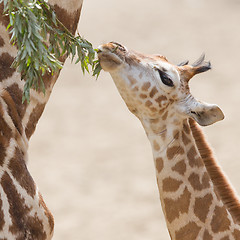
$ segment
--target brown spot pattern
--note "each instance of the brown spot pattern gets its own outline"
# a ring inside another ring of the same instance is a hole
[[[184,174],[186,171],[186,165],[184,161],[185,160],[181,160],[181,161],[177,163],[173,168],[172,166],[172,170],[177,172],[182,175],[184,175]]]
[[[168,114],[167,110],[162,117],[162,121],[163,119],[165,121],[168,115]]]
[[[145,82],[142,87],[142,90],[145,91],[146,91],[150,88],[151,84],[150,82]]]
[[[13,62],[14,58],[9,54],[5,52],[6,53],[2,53],[0,57],[0,82],[12,76],[15,71],[15,69],[13,68],[11,68],[11,66]]]
[[[172,160],[176,155],[180,155],[184,153],[184,149],[180,146],[172,146],[174,147],[169,147],[167,150],[167,156],[169,160]]]
[[[167,99],[165,96],[161,96],[159,97],[155,100],[159,105],[161,108],[162,106],[162,101],[168,100]]]
[[[164,113],[165,109],[164,107],[164,109],[160,109],[159,112],[160,116],[161,115]]]
[[[32,198],[34,198],[36,191],[35,183],[34,182],[32,178],[27,169],[23,154],[21,152],[18,148],[17,150],[16,148],[14,156],[10,161],[9,166],[9,168],[11,172],[14,177],[19,183],[27,192]]]
[[[137,80],[133,77],[130,75],[129,74],[128,78],[132,86],[133,85],[137,83]]]
[[[13,233],[18,235],[18,240],[27,239],[37,239],[42,240],[46,239],[46,234],[43,229],[43,225],[36,215],[32,217],[28,215],[31,209],[30,208],[26,206],[25,201],[17,191],[15,186],[14,185],[10,176],[5,172],[2,177],[1,182],[1,184],[6,195],[9,203],[9,213],[12,221],[12,225],[9,227],[9,231]]]
[[[159,151],[160,149],[160,147],[156,140],[154,140],[153,144],[154,150]]]
[[[220,239],[221,240],[229,240],[231,239],[227,236]]]
[[[60,71],[58,71],[52,75],[52,73],[47,72],[46,75],[45,73],[43,77],[42,77],[44,85],[46,89],[46,90],[50,88],[52,88],[53,84],[55,84],[56,81],[60,73]],[[38,88],[36,91],[40,93],[42,92],[41,89],[42,88]],[[59,58],[60,61],[63,62],[65,61],[65,57],[64,59],[61,59]],[[38,85],[40,86],[41,84],[39,83]]]
[[[147,100],[145,104],[146,107],[150,107],[152,104],[153,103],[149,100]]]
[[[156,119],[149,119],[151,123],[155,124],[159,122],[160,121],[159,118],[154,118]]]
[[[43,112],[45,105],[46,104],[38,104],[33,110],[31,114],[25,130],[27,138],[29,139],[35,130],[36,126],[37,123]]]
[[[135,92],[139,90],[138,86],[136,86],[133,88],[133,92],[134,90]]]
[[[1,167],[4,163],[4,160],[6,156],[6,149],[8,144],[8,140],[7,142],[6,140],[1,134],[0,136],[0,165]]]
[[[188,124],[186,122],[183,126],[183,129],[184,131],[187,135],[190,134],[190,128]]]
[[[229,230],[230,226],[230,222],[227,216],[228,216],[227,213],[226,209],[224,207],[220,207],[216,206],[211,223],[211,227],[213,232],[215,233],[222,232],[228,230]]]
[[[47,207],[40,192],[39,193],[39,203],[43,208],[46,216],[47,216],[49,224],[51,234],[53,232],[54,228],[54,220],[53,216]]]
[[[16,128],[21,135],[23,130],[20,118],[15,106],[15,104],[10,94],[6,91],[4,91],[2,95],[3,100],[4,100],[8,107],[7,108],[8,113],[12,120]]]
[[[191,240],[196,239],[200,231],[201,227],[199,227],[196,223],[192,222],[189,222],[188,224],[183,227],[178,231],[176,233],[176,240]]]
[[[2,208],[3,210],[3,204],[1,198],[0,201],[0,230],[2,230],[4,226],[5,222],[4,221],[4,214]]]
[[[174,130],[173,135],[175,140],[179,139],[179,135],[180,135],[178,130]]]
[[[6,154],[6,149],[13,134],[11,129],[5,121],[2,116],[3,116],[3,110],[1,104],[0,106],[0,165],[3,165]]]
[[[153,112],[156,112],[158,110],[154,107],[152,107],[149,109]]]
[[[140,94],[140,98],[144,99],[148,97],[147,96],[146,94]]]
[[[179,181],[170,177],[166,178],[163,181],[163,191],[168,192],[174,192],[178,190],[180,186],[183,182],[181,181]]]
[[[54,5],[53,7],[59,20],[63,23],[66,28],[73,34],[75,33],[79,20],[80,15],[82,6],[74,12],[70,14],[64,9],[59,7],[58,5]]]
[[[0,35],[0,47],[3,47],[4,45],[4,41],[2,37]]]
[[[8,26],[9,22],[9,17],[2,13],[4,13],[4,7],[2,6],[4,6],[2,2],[0,5],[0,23],[2,23],[6,28]]]
[[[200,176],[198,174],[194,173],[191,174],[188,179],[191,185],[195,190],[199,190],[200,191],[209,187],[210,185],[209,181],[210,181],[208,174],[205,172],[200,182]]]
[[[233,233],[233,235],[236,240],[240,239],[240,231],[236,229],[235,229]]]
[[[156,168],[159,174],[161,172],[164,166],[163,159],[159,157],[160,158],[156,158]]]
[[[192,146],[188,152],[187,155],[189,162],[189,163],[191,167],[196,167],[194,166],[198,167],[203,166],[203,164],[200,157],[198,156],[195,146]]]
[[[171,223],[174,219],[178,218],[180,214],[186,213],[188,212],[191,196],[191,194],[186,187],[183,193],[177,200],[173,200],[169,198],[165,198],[164,201],[166,216],[167,220]]]
[[[13,85],[9,86],[6,90],[10,95],[15,103],[15,106],[17,111],[20,118],[21,119],[22,119],[25,113],[27,104],[26,100],[22,105],[22,96],[23,92],[22,91],[15,82]]]
[[[0,134],[1,137],[1,135],[3,136],[9,141],[12,136],[12,131],[11,129],[3,118],[4,113],[3,110],[2,105],[0,105],[0,130],[2,134]]]
[[[203,237],[203,240],[213,240],[213,237],[209,234],[208,230],[205,230]]]
[[[182,140],[185,146],[189,144],[191,141],[183,131],[182,133]]]
[[[197,217],[204,223],[205,223],[207,215],[209,211],[209,209],[211,205],[213,198],[211,194],[208,194],[201,198],[196,198],[194,208],[194,212]]]
[[[153,98],[154,96],[158,91],[156,87],[154,86],[151,91],[150,93],[150,97]]]

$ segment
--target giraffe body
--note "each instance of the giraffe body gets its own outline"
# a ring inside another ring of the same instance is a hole
[[[184,63],[180,66],[171,65],[164,56],[156,55],[144,55],[131,51],[117,43],[112,42],[107,44],[100,46],[98,55],[102,68],[110,73],[120,94],[131,112],[141,121],[152,147],[156,171],[157,181],[162,207],[171,239],[178,240],[221,240],[225,239],[234,240],[240,239],[239,212],[239,203],[237,199],[226,198],[225,189],[221,191],[221,187],[214,178],[215,169],[211,170],[211,166],[207,162],[204,150],[199,141],[203,141],[202,146],[205,146],[204,139],[197,139],[202,134],[196,122],[203,126],[211,124],[224,118],[223,113],[217,105],[204,103],[196,100],[191,94],[188,84],[190,78],[199,73],[206,71],[211,67],[209,62],[204,62],[204,56],[192,65]],[[234,193],[230,192],[231,198]],[[224,185],[228,183],[224,180]]]
[[[9,43],[9,36],[6,30],[9,21],[8,17],[3,15],[3,2],[0,6],[0,104],[0,239],[9,240],[42,240],[51,239],[53,234],[54,222],[53,216],[46,206],[38,189],[27,168],[28,148],[28,142],[36,127],[37,122],[41,116],[56,81],[59,73],[53,75],[45,75],[44,80],[46,88],[46,94],[31,90],[31,95],[30,104],[26,103],[22,104],[22,96],[24,84],[19,73],[12,69],[11,65],[17,53],[17,49]],[[49,0],[49,4],[53,6],[60,21],[74,34],[78,23],[83,0],[69,0],[66,5],[66,1],[59,1]],[[64,57],[60,60],[64,61],[67,57]]]

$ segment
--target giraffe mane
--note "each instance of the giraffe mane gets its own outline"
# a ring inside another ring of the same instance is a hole
[[[189,121],[190,127],[198,149],[206,168],[219,196],[227,208],[234,219],[239,223],[240,221],[240,202],[233,188],[226,177],[221,168],[217,163],[212,150],[207,142],[203,132],[200,127],[193,119],[189,119]]]

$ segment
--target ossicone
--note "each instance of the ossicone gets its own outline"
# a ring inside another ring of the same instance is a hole
[[[211,69],[211,65],[210,61],[204,61],[205,59],[205,54],[203,53],[198,60],[195,61],[192,65],[193,69],[195,70],[195,74],[201,73],[207,71]]]
[[[178,69],[182,80],[188,81],[195,75],[200,73],[205,72],[211,69],[211,65],[210,61],[205,61],[205,54],[203,54],[192,64],[187,64],[190,62],[186,61],[185,61],[179,64],[178,67]]]

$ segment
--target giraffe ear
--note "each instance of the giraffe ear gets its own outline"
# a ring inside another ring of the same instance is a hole
[[[190,113],[188,115],[196,121],[202,126],[207,126],[212,124],[216,122],[224,119],[224,115],[222,111],[218,106],[214,104],[210,104],[198,102],[198,104],[194,104],[194,105],[191,109]]]

